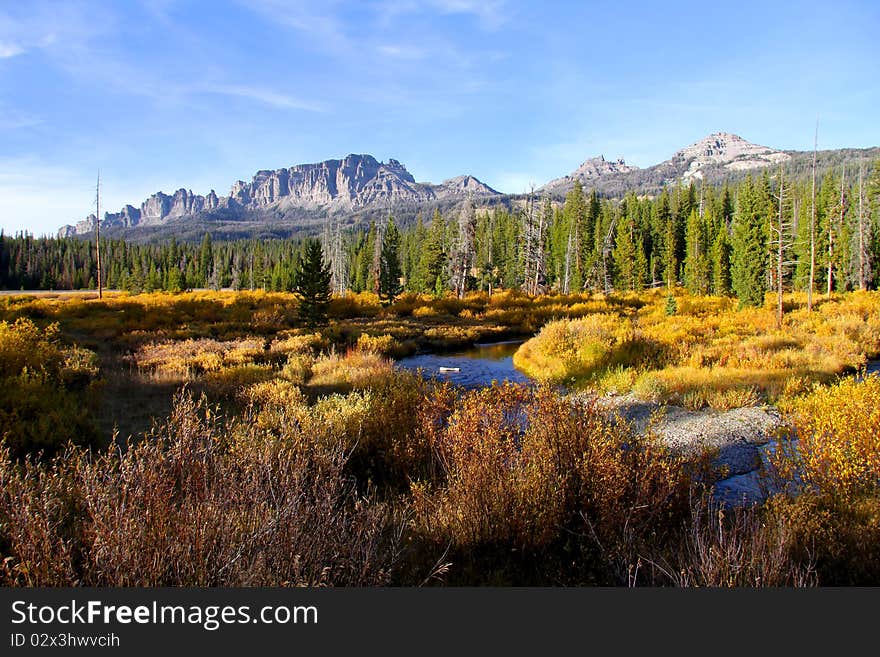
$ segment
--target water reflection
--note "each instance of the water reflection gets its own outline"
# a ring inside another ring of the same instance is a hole
[[[411,371],[420,370],[425,377],[451,381],[466,388],[477,388],[491,385],[493,381],[501,382],[508,381],[515,383],[530,383],[531,379],[516,369],[513,364],[513,355],[524,340],[517,340],[494,343],[476,344],[465,350],[442,354],[424,354],[402,359],[397,362],[397,366]]]

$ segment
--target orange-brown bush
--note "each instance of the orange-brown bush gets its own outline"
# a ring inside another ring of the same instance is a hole
[[[817,583],[814,565],[807,553],[802,560],[797,554],[797,523],[777,505],[737,507],[729,510],[708,498],[695,502],[680,552],[674,558],[674,563],[661,566],[671,582],[678,586],[744,587],[773,586],[811,586]]]
[[[634,575],[640,558],[673,538],[690,513],[690,499],[701,463],[674,455],[653,439],[633,435],[625,424],[607,419],[593,404],[577,407],[550,391],[505,385],[468,393],[460,400],[446,424],[437,428],[433,439],[444,477],[438,485],[423,483],[413,486],[416,531],[426,540],[454,546],[453,556],[465,562],[469,583],[498,581],[526,583],[532,581],[627,583]]]
[[[0,454],[0,547],[7,555],[0,577],[6,585],[50,586],[65,585],[125,586],[199,585],[371,585],[388,583],[396,552],[384,505],[361,498],[344,472],[346,453],[342,444],[319,446],[293,427],[280,427],[280,433],[258,431],[247,417],[222,423],[205,404],[183,393],[166,425],[156,429],[153,437],[121,453],[114,451],[95,456],[76,449],[50,463],[13,463],[7,449]]]

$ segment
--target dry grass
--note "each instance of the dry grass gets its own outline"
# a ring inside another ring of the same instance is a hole
[[[388,544],[387,515],[384,505],[361,499],[343,472],[347,454],[341,445],[317,447],[293,427],[278,426],[280,433],[270,434],[256,429],[248,417],[224,423],[203,403],[184,395],[179,398],[171,418],[148,439],[122,453],[114,450],[96,457],[75,449],[53,463],[15,465],[5,449],[0,455],[0,524],[3,544],[10,554],[0,575],[5,585],[49,586],[290,585],[372,585],[388,583],[396,547]]]
[[[814,388],[880,350],[879,293],[855,293],[824,300],[808,315],[799,296],[787,297],[786,325],[778,331],[770,308],[736,312],[730,299],[678,296],[678,314],[666,316],[664,294],[530,298],[513,292],[437,298],[406,295],[386,309],[370,293],[333,300],[333,321],[317,333],[299,327],[292,295],[206,292],[177,295],[111,296],[105,299],[0,298],[0,373],[3,377],[3,450],[0,462],[0,576],[6,585],[133,585],[420,584],[427,578],[453,584],[649,584],[745,586],[880,583],[879,418],[880,378]],[[750,510],[723,511],[705,500],[706,458],[688,461],[587,406],[573,405],[550,390],[504,386],[463,393],[393,369],[389,358],[419,347],[448,347],[537,329],[547,325],[516,357],[519,364],[547,377],[699,407],[730,408],[778,398],[800,441],[782,444],[772,461],[783,492]],[[170,416],[139,440],[102,453],[71,447],[54,459],[17,459],[36,452],[33,444],[17,444],[9,426],[48,432],[72,426],[73,410],[89,415],[81,395],[126,352],[129,356],[114,374],[153,392],[187,383],[223,405],[180,395]],[[63,343],[65,339],[100,349],[101,361],[92,351]]]
[[[640,309],[592,315],[581,319],[565,319],[547,324],[536,337],[524,344],[515,357],[516,366],[539,380],[580,384],[606,390],[631,380],[631,389],[642,397],[682,404],[695,408],[707,405],[720,409],[780,399],[806,390],[812,382],[828,382],[841,373],[861,368],[867,360],[880,354],[880,292],[856,292],[824,300],[812,314],[802,308],[802,295],[789,295],[785,301],[791,309],[779,329],[771,307],[736,311],[730,298],[678,296],[678,314],[667,316],[661,293],[647,293],[642,298],[648,302]]]
[[[634,437],[624,424],[610,421],[591,404],[577,409],[548,389],[534,390],[507,385],[468,393],[458,403],[447,423],[432,438],[442,467],[442,480],[432,485],[426,482],[413,487],[416,531],[425,541],[452,546],[453,557],[463,561],[467,582],[490,583],[496,580],[528,582],[530,577],[573,584],[595,582],[623,584],[652,581],[648,574],[635,575],[640,554],[658,550],[690,513],[690,501],[702,462],[692,462],[672,454],[651,438]]]

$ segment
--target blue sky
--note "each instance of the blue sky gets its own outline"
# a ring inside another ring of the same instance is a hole
[[[820,148],[880,146],[880,85],[878,81],[880,6],[879,2],[519,2],[512,0],[215,1],[160,0],[148,2],[0,0],[0,226],[7,232],[52,233],[62,224],[80,220],[93,209],[95,175],[101,169],[104,207],[116,211],[125,203],[139,204],[149,193],[186,187],[203,194],[212,189],[225,196],[233,180],[250,178],[254,171],[363,153],[401,160],[419,181],[437,181],[470,172],[499,191],[519,192],[571,171],[587,158],[599,154],[647,167],[713,131],[731,131],[757,143],[780,148],[810,149],[818,113]]]

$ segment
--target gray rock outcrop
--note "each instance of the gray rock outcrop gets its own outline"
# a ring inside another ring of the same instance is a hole
[[[497,192],[472,176],[459,176],[439,184],[419,183],[398,160],[391,159],[386,163],[376,160],[373,156],[351,154],[340,160],[328,160],[320,163],[296,165],[288,168],[258,171],[249,182],[240,180],[233,183],[228,196],[219,198],[213,189],[207,196],[196,195],[190,190],[180,188],[172,196],[158,191],[136,208],[128,204],[119,213],[105,213],[101,223],[102,230],[124,229],[160,226],[172,221],[190,218],[210,218],[212,213],[223,212],[223,216],[243,220],[259,219],[266,216],[277,218],[297,217],[307,213],[327,215],[374,209],[388,211],[399,206],[411,206],[440,201],[457,201],[468,197],[481,198],[500,196]],[[82,221],[62,228],[58,233],[62,236],[82,235],[94,231],[95,219],[93,215]]]

